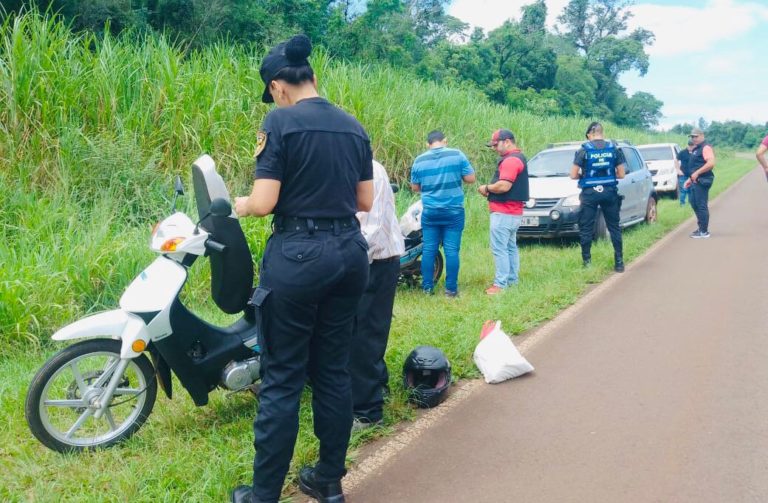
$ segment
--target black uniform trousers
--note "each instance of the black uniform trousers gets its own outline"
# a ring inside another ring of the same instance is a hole
[[[699,177],[696,183],[692,183],[690,189],[689,200],[692,208],[696,216],[698,224],[698,228],[700,232],[708,232],[709,216],[708,202],[709,192],[713,182],[712,178],[703,178]]]
[[[390,259],[376,260],[370,265],[368,286],[359,303],[355,323],[355,330],[353,335],[349,367],[352,385],[353,409],[354,416],[368,422],[376,422],[382,420],[384,399],[383,392],[388,383],[388,371],[384,358],[388,340],[395,295],[400,269],[399,256]]]
[[[367,245],[357,225],[348,223],[343,229],[337,225],[331,230],[276,232],[269,239],[263,257],[259,287],[270,290],[262,305],[262,379],[259,410],[254,426],[256,454],[254,461],[253,494],[264,502],[277,502],[290,464],[298,431],[300,399],[307,377],[311,380],[314,431],[320,442],[319,458],[315,472],[319,482],[337,481],[346,474],[345,461],[352,421],[352,402],[348,363],[353,324],[358,302],[367,284],[368,276]]]
[[[591,246],[594,236],[598,207],[601,209],[611,238],[616,258],[623,258],[623,247],[621,231],[619,224],[620,218],[621,199],[616,186],[600,186],[604,189],[600,191],[590,187],[582,189],[580,196],[579,231],[580,242],[583,260],[591,259]]]

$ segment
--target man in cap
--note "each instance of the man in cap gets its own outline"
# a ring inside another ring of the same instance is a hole
[[[699,128],[693,128],[689,136],[694,144],[690,154],[689,169],[689,176],[683,187],[690,188],[690,201],[698,222],[698,228],[689,235],[692,239],[705,239],[711,236],[708,228],[709,220],[708,198],[710,189],[714,181],[713,169],[716,161],[713,149],[705,140],[704,132]]]
[[[456,297],[458,290],[459,254],[462,234],[465,221],[463,183],[474,183],[476,179],[474,170],[464,153],[459,150],[447,147],[448,141],[443,132],[439,130],[433,130],[427,136],[428,150],[416,158],[411,169],[411,189],[422,194],[423,210],[421,220],[423,236],[423,249],[421,265],[422,279],[422,288],[425,293],[432,294],[434,287],[434,262],[441,242],[445,253],[446,269],[445,294],[449,297]]]
[[[684,186],[690,174],[688,166],[690,159],[690,154],[693,149],[694,143],[690,138],[687,144],[687,148],[678,152],[676,162],[676,169],[678,176],[678,180],[679,202],[680,206],[684,206],[685,202],[690,190]]]
[[[519,279],[519,255],[516,238],[522,219],[524,201],[529,199],[529,184],[526,158],[517,146],[514,134],[505,128],[494,131],[490,142],[485,145],[494,149],[499,155],[497,167],[491,182],[478,187],[478,192],[488,199],[490,212],[490,243],[495,265],[495,274],[493,283],[485,292],[489,295],[496,295],[509,286],[517,284]]]
[[[584,267],[591,265],[591,245],[594,235],[598,207],[601,209],[610,235],[614,250],[614,270],[619,273],[624,271],[622,234],[619,224],[620,216],[621,198],[618,192],[618,180],[625,176],[625,160],[623,152],[612,142],[604,139],[602,125],[598,122],[592,122],[588,127],[585,135],[588,141],[576,152],[571,170],[570,177],[577,180],[580,189],[579,236]]]

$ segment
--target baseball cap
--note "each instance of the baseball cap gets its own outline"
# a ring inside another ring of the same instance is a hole
[[[703,135],[703,131],[699,128],[698,127],[694,127],[691,131],[689,135],[690,136],[696,136]]]
[[[271,49],[262,62],[259,72],[265,86],[261,102],[270,103],[274,101],[272,96],[269,91],[269,84],[278,74],[282,70],[287,67],[294,67],[309,66],[308,57],[312,49],[312,45],[310,39],[305,35],[301,34],[295,36],[288,40],[280,43]]]
[[[504,129],[497,129],[493,134],[491,140],[485,145],[488,147],[494,147],[500,141],[506,140],[510,140],[514,142],[515,140],[514,134],[510,130]]]

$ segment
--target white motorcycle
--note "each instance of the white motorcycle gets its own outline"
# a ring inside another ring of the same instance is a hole
[[[207,404],[209,392],[218,387],[234,391],[247,389],[260,378],[259,339],[260,311],[267,292],[253,288],[253,262],[245,237],[232,210],[228,191],[211,158],[205,155],[195,161],[192,167],[195,196],[200,220],[196,224],[182,212],[175,212],[158,224],[152,233],[150,248],[161,255],[137,276],[122,295],[117,309],[86,317],[59,330],[51,337],[57,341],[83,340],[67,347],[48,360],[34,377],[26,397],[25,415],[32,433],[48,447],[61,453],[111,446],[128,438],[140,428],[153,409],[158,383],[170,399],[172,395],[172,371],[198,407]],[[208,256],[211,266],[211,294],[218,307],[228,314],[242,313],[242,317],[229,327],[216,327],[198,318],[183,306],[178,296],[187,279],[188,269],[199,256]],[[175,201],[184,191],[177,177]]]

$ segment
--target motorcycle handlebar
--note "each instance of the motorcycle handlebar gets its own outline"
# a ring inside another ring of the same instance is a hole
[[[210,251],[221,253],[225,252],[227,248],[226,245],[210,239],[205,242],[205,248]]]

